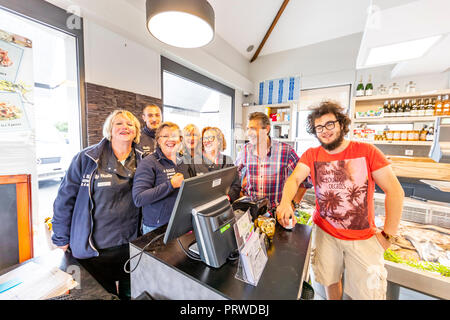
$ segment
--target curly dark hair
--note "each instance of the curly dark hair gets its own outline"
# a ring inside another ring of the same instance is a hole
[[[308,133],[316,135],[315,128],[315,120],[327,114],[334,114],[344,132],[344,135],[349,132],[349,126],[351,121],[347,114],[344,113],[344,110],[339,103],[334,101],[328,100],[320,103],[318,107],[314,108],[307,118],[307,127],[306,129]]]

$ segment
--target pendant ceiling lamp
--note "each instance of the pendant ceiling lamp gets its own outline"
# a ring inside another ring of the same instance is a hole
[[[146,0],[147,27],[150,33],[159,40],[167,44],[178,47],[187,48],[194,48],[203,46],[209,43],[214,37],[214,23],[215,17],[213,7],[205,0]]]

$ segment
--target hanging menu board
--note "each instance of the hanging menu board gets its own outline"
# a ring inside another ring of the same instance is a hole
[[[31,41],[23,37],[0,30],[0,133],[5,133],[13,131],[25,131],[30,130],[30,126],[28,114],[31,111],[25,105],[32,105],[30,96],[33,87],[31,63]]]

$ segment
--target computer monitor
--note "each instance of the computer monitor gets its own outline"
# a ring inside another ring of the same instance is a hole
[[[224,261],[220,258],[209,258],[212,256],[229,254],[225,252],[232,250],[235,245],[234,231],[231,223],[234,223],[234,215],[231,205],[226,197],[230,189],[230,187],[237,173],[237,167],[233,166],[194,177],[190,178],[184,180],[180,188],[166,231],[164,238],[164,244],[181,236],[194,229],[197,242],[202,260],[210,266],[219,267]]]

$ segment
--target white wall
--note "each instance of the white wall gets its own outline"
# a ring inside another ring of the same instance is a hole
[[[165,56],[213,79],[233,88],[252,92],[253,85],[248,76],[248,64],[246,58],[217,35],[206,47],[194,49],[186,49],[171,47],[160,42],[150,35],[145,26],[146,15],[145,10],[145,1],[109,0],[46,0],[51,3],[66,10],[75,8],[76,13],[84,18],[87,25],[91,24],[91,30],[85,30],[86,38],[89,38],[93,23],[116,35],[117,36],[107,35],[105,41],[108,47],[118,48],[117,43],[126,39],[140,45],[138,57],[145,57],[143,48],[147,48],[156,53]],[[99,50],[96,42],[86,43],[92,48],[86,48],[86,53],[90,50]],[[96,65],[86,65],[86,68],[93,68],[96,73]],[[133,70],[137,62],[133,61],[131,65]],[[125,60],[124,68],[131,62]],[[124,78],[123,82],[130,81],[130,78]],[[141,79],[142,74],[138,73],[137,77]],[[94,35],[99,35],[94,28]],[[111,52],[105,52],[110,55],[115,55]]]
[[[416,82],[416,91],[419,92],[450,88],[449,87],[449,78],[450,72],[435,73],[429,74],[423,74],[405,77],[397,77],[391,78],[391,72],[395,65],[390,65],[374,68],[363,69],[357,71],[356,80],[353,92],[355,92],[356,84],[360,82],[360,77],[363,76],[363,83],[366,83],[370,74],[373,82],[375,91],[381,83],[387,88],[395,82],[399,85],[401,92],[405,92],[405,85],[411,81]]]
[[[301,88],[306,89],[325,86],[353,83],[355,78],[355,63],[359,48],[359,45],[362,37],[362,33],[358,33],[352,35],[339,38],[304,47],[264,56],[260,57],[250,65],[250,75],[255,84],[254,93],[254,97],[257,97],[258,88],[257,87],[260,81],[289,76],[301,75]]]
[[[154,97],[161,98],[160,54],[137,43],[115,33],[89,20],[84,20],[84,35],[86,82],[92,83]]]
[[[391,72],[394,65],[383,66],[375,68],[356,70],[356,61],[362,36],[362,32],[352,35],[300,48],[283,52],[260,57],[250,65],[250,74],[254,84],[254,93],[247,102],[257,102],[259,82],[266,80],[295,75],[301,75],[301,89],[307,89],[324,87],[345,84],[352,84],[353,95],[361,75],[363,76],[363,82],[366,83],[370,73],[375,89],[382,83],[386,87],[397,81],[402,92],[405,88],[405,84],[411,80],[416,83],[417,91],[425,91],[450,88],[450,71],[442,73],[422,74],[409,77],[391,78]]]

